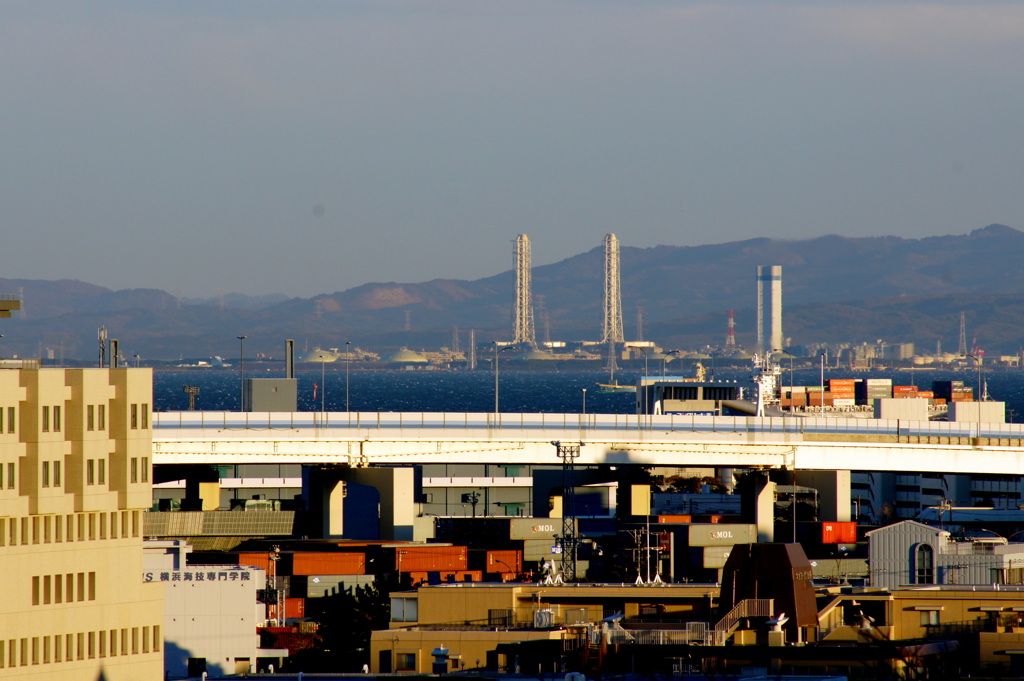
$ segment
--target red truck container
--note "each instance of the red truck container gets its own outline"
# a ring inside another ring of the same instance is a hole
[[[360,552],[327,553],[321,552],[306,552],[293,554],[292,575],[361,575],[366,574],[366,558],[364,553]]]
[[[285,619],[300,619],[305,618],[305,598],[285,598]]]
[[[856,543],[857,539],[857,527],[856,522],[848,521],[846,522],[823,522],[821,525],[823,544],[849,544]]]

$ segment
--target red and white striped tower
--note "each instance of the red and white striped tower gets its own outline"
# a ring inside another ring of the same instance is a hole
[[[736,344],[735,329],[735,310],[728,310],[727,333],[726,335],[725,350],[735,350],[737,346]]]

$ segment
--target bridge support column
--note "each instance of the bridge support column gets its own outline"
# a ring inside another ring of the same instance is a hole
[[[413,467],[390,468],[310,468],[305,472],[304,486],[310,511],[320,519],[322,538],[348,538],[410,540],[414,539],[414,525],[416,514],[416,471]]]
[[[742,515],[745,522],[754,523],[756,527],[758,543],[769,543],[775,541],[774,532],[774,512],[776,483],[770,480],[767,474],[763,472],[759,474],[753,473],[745,477],[740,486]]]
[[[819,492],[820,512],[821,521],[842,522],[851,521],[851,472],[847,470],[798,470],[796,474],[797,484],[814,488]]]
[[[369,468],[347,469],[344,476],[347,481],[374,487],[380,494],[380,537],[385,539],[414,540],[414,524],[416,516],[416,470],[410,466],[399,468]]]
[[[190,467],[186,477],[186,491],[181,510],[196,511],[215,511],[220,509],[220,486],[218,474],[215,468],[207,466]]]

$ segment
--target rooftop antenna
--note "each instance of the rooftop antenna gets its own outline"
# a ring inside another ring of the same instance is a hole
[[[107,329],[102,325],[98,330],[98,343],[99,347],[98,352],[98,368],[104,368],[106,364],[107,348],[106,343],[108,336]]]

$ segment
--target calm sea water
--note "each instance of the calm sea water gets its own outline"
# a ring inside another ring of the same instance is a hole
[[[494,411],[495,385],[493,373],[485,371],[350,371],[348,377],[349,405],[352,411],[469,412]],[[596,384],[608,380],[606,372],[509,371],[501,373],[499,379],[500,410],[504,412],[548,413],[581,413],[586,389],[586,411],[596,413],[635,413],[635,396],[630,393],[600,393]],[[239,409],[241,378],[237,370],[212,370],[156,371],[154,375],[155,409],[162,411],[186,410],[189,402],[182,388],[189,383],[200,387],[196,409],[212,411]],[[343,367],[327,369],[322,377],[320,371],[297,371],[300,411],[319,411],[322,397],[327,411],[345,411],[346,377]],[[1024,421],[1024,371],[992,369],[982,375],[992,399],[1007,402],[1007,420]],[[856,374],[839,370],[828,370],[825,378],[891,378],[896,385],[917,385],[922,389],[930,389],[932,380],[962,380],[977,391],[977,373],[972,371],[950,372],[924,370]],[[797,385],[819,385],[820,373],[816,370],[794,371],[793,382]],[[734,380],[749,387],[749,372],[737,370],[718,371],[716,378]],[[622,384],[635,383],[642,372],[620,371],[615,376]],[[282,372],[247,372],[246,377],[282,377]],[[782,379],[785,386],[790,383],[788,370]]]

